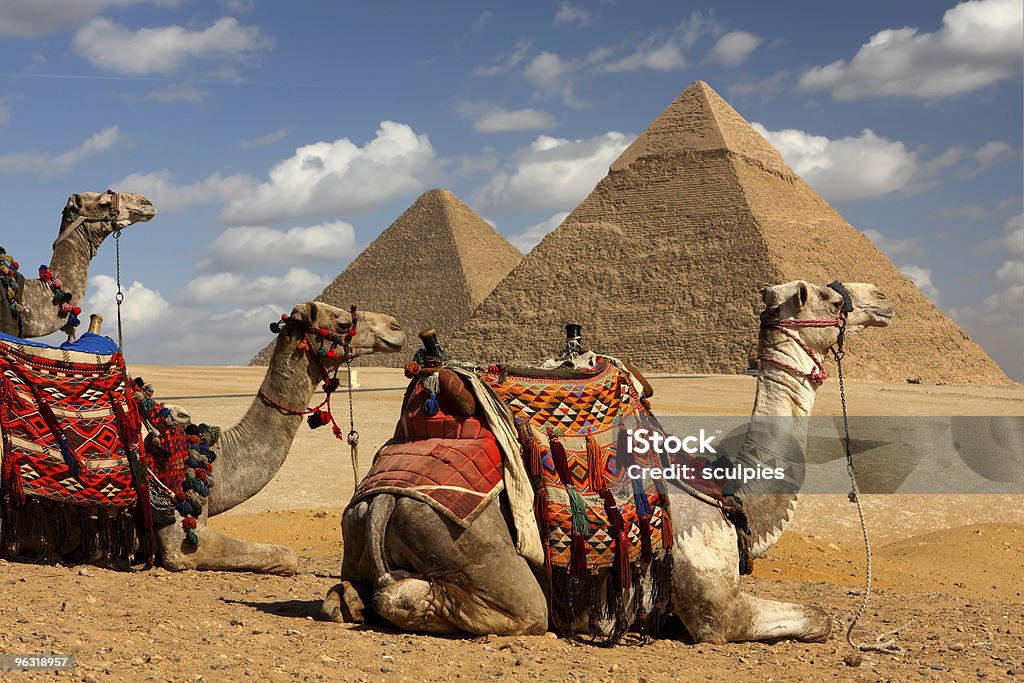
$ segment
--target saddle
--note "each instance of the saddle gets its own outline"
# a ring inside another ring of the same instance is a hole
[[[152,529],[146,469],[147,461],[142,444],[140,419],[132,396],[123,358],[113,341],[88,332],[77,343],[56,348],[0,334],[0,427],[3,441],[0,502],[4,519],[0,552],[17,556],[19,539],[27,535],[36,539],[43,555],[59,555],[75,534],[69,532],[68,523],[76,520],[83,526],[82,542],[88,547],[90,539],[98,538],[96,551],[107,557],[125,557],[135,551],[135,533]]]
[[[376,454],[370,470],[357,488],[350,505],[376,493],[387,492],[409,496],[426,503],[464,529],[475,520],[487,504],[503,490],[501,451],[484,415],[475,407],[470,411],[448,392],[430,391],[419,378],[414,378],[407,390],[400,419],[394,437]],[[450,369],[437,372],[448,382],[462,383]],[[437,375],[428,372],[424,378]]]

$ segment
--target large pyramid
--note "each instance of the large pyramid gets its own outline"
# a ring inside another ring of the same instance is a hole
[[[544,359],[560,348],[561,327],[568,322],[581,322],[588,347],[629,359],[645,370],[666,372],[735,373],[741,371],[756,339],[761,285],[799,279],[825,284],[835,279],[876,283],[893,301],[898,315],[892,327],[850,339],[846,364],[852,377],[901,382],[913,377],[932,383],[1003,383],[1009,380],[985,352],[939,310],[865,236],[850,225],[787,166],[779,153],[706,83],[698,81],[690,85],[611,166],[608,174],[579,206],[494,288],[448,346],[463,358],[491,361]]]
[[[429,326],[434,326],[445,339],[466,320],[474,309],[509,271],[523,259],[521,253],[447,189],[434,189],[423,194],[343,271],[317,298],[333,305],[346,308],[354,303],[364,309],[395,315],[403,325],[408,337],[408,353],[371,356],[368,364],[402,366],[418,345],[417,332]],[[267,365],[270,349],[270,345],[252,359],[254,365]]]

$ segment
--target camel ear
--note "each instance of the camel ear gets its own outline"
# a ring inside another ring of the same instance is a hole
[[[312,304],[308,303],[295,305],[290,315],[291,319],[299,321],[308,324],[312,324],[315,316],[315,312],[312,308]]]
[[[797,296],[798,309],[803,309],[809,298],[809,288],[807,283],[801,280],[798,284],[796,296]]]
[[[762,299],[763,304],[768,305],[769,301],[772,291],[772,285],[767,284],[763,284],[759,292]]]

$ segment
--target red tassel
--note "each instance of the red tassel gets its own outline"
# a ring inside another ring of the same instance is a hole
[[[149,530],[153,529],[153,518],[152,507],[148,483],[145,483],[137,488],[137,505],[140,506],[143,525],[144,529]]]
[[[6,479],[9,484],[12,497],[17,506],[21,506],[25,504],[25,497],[20,467],[14,457],[6,458],[10,464],[8,472],[6,474]]]
[[[671,520],[671,515],[667,508],[663,507],[662,506],[660,518],[661,524],[660,528],[661,532],[663,545],[665,549],[666,553],[670,552],[673,546],[674,541]]]
[[[639,517],[641,547],[641,558],[644,563],[648,563],[652,561],[653,555],[650,523],[648,518]]]
[[[587,557],[588,545],[586,539],[582,533],[573,534],[570,549],[571,554],[570,563],[570,571],[573,576],[578,579],[585,579],[588,573],[587,564]]]
[[[569,472],[567,451],[551,430],[548,433],[551,453],[555,469],[563,485],[567,486],[573,483]]]
[[[603,452],[593,435],[588,434],[586,438],[586,443],[587,463],[590,489],[594,492],[600,492],[607,489],[607,481],[605,477],[605,471],[603,459]]]

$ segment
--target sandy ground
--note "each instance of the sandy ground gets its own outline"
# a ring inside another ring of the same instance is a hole
[[[216,528],[253,540],[290,544],[301,556],[301,574],[290,578],[198,572],[173,575],[162,570],[123,574],[95,568],[38,567],[0,562],[0,654],[75,653],[76,669],[56,676],[84,681],[389,680],[489,680],[498,678],[609,681],[706,680],[757,681],[915,681],[1024,680],[1024,495],[881,495],[864,497],[874,551],[875,591],[858,637],[864,638],[908,623],[899,634],[904,653],[894,656],[867,654],[856,668],[843,661],[851,653],[840,633],[825,644],[692,646],[671,638],[604,649],[549,637],[454,639],[402,634],[383,627],[350,627],[313,620],[320,600],[336,578],[341,557],[340,516],[353,484],[347,448],[326,432],[302,428],[284,467],[257,497],[210,522]],[[839,495],[804,496],[791,530],[744,582],[757,595],[821,605],[841,624],[855,610],[863,587],[864,554],[854,507]],[[1024,415],[1024,389],[1017,387],[910,386],[849,382],[847,390],[852,415]],[[228,427],[245,410],[263,374],[261,368],[179,368],[138,366],[132,371],[154,384],[160,397],[188,408],[196,420]],[[742,415],[748,413],[755,383],[748,377],[654,377],[654,411],[660,415]],[[355,407],[365,471],[373,450],[392,433],[405,382],[398,370],[360,368]],[[831,381],[820,392],[815,414],[833,415],[839,412],[838,389]],[[35,680],[56,675],[39,672],[0,672],[0,680]]]

